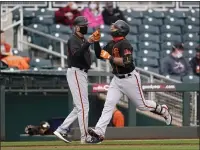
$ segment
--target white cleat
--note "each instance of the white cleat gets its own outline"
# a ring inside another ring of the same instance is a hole
[[[167,113],[167,114],[164,118],[167,125],[171,125],[172,121],[172,117],[169,111],[167,106],[166,105],[162,105],[162,107],[166,109]]]
[[[64,134],[59,133],[58,131],[54,131],[54,135],[60,139],[61,140],[67,143],[71,143],[71,142],[68,138],[67,133],[66,135]]]

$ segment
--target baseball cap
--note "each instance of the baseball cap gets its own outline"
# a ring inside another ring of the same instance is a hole
[[[176,49],[180,49],[184,50],[184,44],[182,43],[175,43],[172,47]]]
[[[73,25],[84,26],[84,25],[88,25],[89,24],[87,18],[83,16],[80,16],[76,17],[73,23]]]

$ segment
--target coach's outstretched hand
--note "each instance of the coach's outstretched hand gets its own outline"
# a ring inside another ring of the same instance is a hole
[[[111,55],[106,51],[105,50],[101,50],[100,57],[104,58],[105,59],[110,59]]]
[[[100,40],[101,36],[100,29],[97,29],[96,31],[92,33],[92,34],[89,38],[88,40],[90,43],[97,42]]]

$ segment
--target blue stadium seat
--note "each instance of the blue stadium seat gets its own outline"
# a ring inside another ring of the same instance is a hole
[[[161,41],[164,42],[170,41],[173,42],[182,42],[182,39],[180,35],[177,35],[169,33],[165,33],[161,35]]]
[[[192,42],[199,42],[200,40],[200,38],[197,33],[187,33],[183,35],[183,42],[191,41]]]
[[[169,48],[168,50],[164,50],[160,51],[160,59],[161,59],[167,56],[171,53],[171,50]]]
[[[72,32],[71,28],[68,26],[60,24],[54,24],[50,26],[50,33],[57,32],[58,33],[71,34]]]
[[[137,44],[131,43],[132,47],[133,47],[133,51],[135,52],[139,50]]]
[[[42,16],[37,17],[39,16],[35,17],[32,21],[33,23],[37,23],[45,25],[50,25],[54,24],[54,19],[52,18],[45,18]]]
[[[166,17],[164,20],[164,24],[169,25],[180,26],[184,26],[185,24],[184,19],[180,19],[172,17]]]
[[[200,19],[198,18],[191,17],[187,17],[186,21],[185,19],[186,25],[191,25],[200,26]]]
[[[110,33],[110,26],[106,25],[101,25],[100,28],[102,33]]]
[[[144,41],[148,41],[158,43],[160,42],[160,37],[157,35],[155,35],[147,33],[142,33],[141,35],[140,33],[139,40],[140,42]]]
[[[147,25],[142,25],[140,26],[139,27],[139,32],[140,34],[145,33],[156,34],[160,34],[160,32],[159,27],[155,26]]]
[[[183,54],[184,57],[187,58],[193,58],[196,54],[195,50],[185,50]]]
[[[139,43],[139,50],[147,50],[145,49],[155,51],[160,51],[160,47],[159,44],[150,42],[144,42],[146,41]]]
[[[32,24],[26,27],[39,31],[44,33],[48,33],[48,27],[44,25],[40,24]]]
[[[106,42],[110,41],[111,39],[112,41],[112,38],[110,34],[105,33],[101,33],[101,41]]]
[[[130,26],[130,34],[138,34],[138,27],[136,26]]]
[[[149,71],[159,74],[160,70],[159,72],[159,68],[156,68],[148,66],[144,66],[143,69],[147,71]]]
[[[186,16],[191,17],[199,18],[200,16],[199,11],[192,9],[186,12]]]
[[[51,11],[44,8],[40,8],[42,9],[39,9],[35,12],[36,16],[39,16],[37,17],[41,16],[45,18],[54,18],[55,14],[54,16],[55,12],[53,11]]]
[[[154,18],[160,18],[160,19],[164,18],[164,13],[160,11],[155,11],[151,9],[148,10],[143,12],[143,13],[144,16],[148,16]]]
[[[30,67],[32,68],[35,67],[39,69],[52,68],[53,68],[51,61],[52,60],[47,59],[49,60],[41,58],[33,58],[35,59],[31,59],[30,63]]]
[[[94,31],[94,29],[89,27],[88,26],[88,30],[87,34],[92,34]],[[102,33],[103,33],[103,32],[102,31]]]
[[[136,25],[139,26],[142,24],[142,20],[139,18],[135,19],[137,18],[133,18],[129,17],[127,19],[127,23],[134,26]]]
[[[184,49],[187,50],[194,50],[198,45],[198,43],[194,42],[185,42],[184,45]]]
[[[159,59],[159,52],[157,51],[153,51],[146,49],[148,50],[141,50],[137,52],[137,56],[140,57],[153,58]]]
[[[147,17],[143,19],[143,24],[152,25],[156,26],[160,26],[163,25],[162,19],[158,19],[150,17]]]
[[[159,65],[158,60],[153,58],[147,58],[143,57],[145,58],[138,58],[136,61],[138,66],[141,67],[149,66],[152,67],[158,67]]]
[[[124,16],[134,18],[143,18],[143,15],[141,11],[135,11],[131,9],[127,9],[123,11]]]
[[[138,43],[138,40],[136,35],[134,35],[128,34],[126,37],[127,40],[131,42],[129,43]]]
[[[173,45],[173,42],[165,42],[161,44],[161,49],[162,51],[167,50],[171,50]]]
[[[167,25],[163,25],[162,27],[161,25],[161,33],[166,33],[177,34],[181,34],[181,28],[178,26]]]
[[[195,75],[188,75],[183,77],[182,76],[182,81],[185,83],[200,83],[200,77]]]
[[[168,10],[170,11],[165,12],[165,16],[168,16],[176,18],[184,18],[182,19],[186,18],[185,12],[181,11],[177,11],[173,9]]]
[[[185,25],[183,28],[184,33],[198,33],[199,31],[199,27],[198,26],[190,25]]]

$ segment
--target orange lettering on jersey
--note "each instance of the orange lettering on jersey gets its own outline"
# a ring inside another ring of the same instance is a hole
[[[119,53],[119,49],[118,48],[114,48],[113,52],[113,56],[116,57],[120,57]]]

